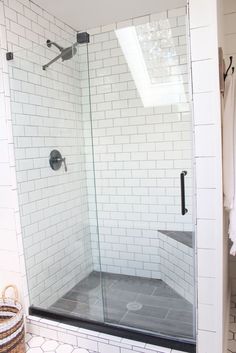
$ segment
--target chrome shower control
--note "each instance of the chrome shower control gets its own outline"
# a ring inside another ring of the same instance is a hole
[[[61,153],[57,150],[52,150],[50,154],[49,161],[49,163],[52,169],[55,170],[55,171],[60,169],[62,164],[63,162],[64,164],[65,172],[67,172],[67,167],[66,160],[65,156],[63,159]]]

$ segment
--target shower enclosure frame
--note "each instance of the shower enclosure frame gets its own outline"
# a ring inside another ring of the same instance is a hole
[[[49,319],[73,326],[116,336],[124,338],[138,341],[181,351],[192,353],[196,353],[196,343],[184,338],[168,337],[159,333],[143,332],[138,329],[124,326],[120,326],[112,323],[94,321],[64,313],[62,314],[53,312],[49,309],[45,309],[32,305],[29,309],[29,314],[39,317]],[[192,86],[190,92],[190,105],[192,117],[192,126],[193,124],[193,114],[192,103],[193,99],[192,94]],[[193,194],[195,194],[195,170],[194,165],[192,165],[193,177]],[[188,25],[186,35],[190,43],[190,30]],[[188,60],[191,65],[191,59],[190,44],[189,45],[189,54]],[[187,8],[187,17],[189,23],[189,16],[188,5]],[[193,224],[195,235],[196,233],[196,223]],[[88,63],[88,80],[90,80],[89,75],[89,60]],[[191,85],[191,66],[190,69],[190,81],[189,85]],[[195,307],[194,319],[196,319],[196,305]],[[195,199],[193,199],[194,204],[193,208],[195,209]],[[192,143],[194,149],[194,138]],[[194,263],[196,272],[196,264]],[[195,237],[195,244],[196,242],[196,235]],[[195,291],[195,298],[196,296],[196,289]],[[196,255],[195,257],[195,262],[196,262]],[[195,280],[194,282],[196,287]],[[90,113],[92,115],[91,110]]]
[[[29,314],[44,318],[52,319],[56,321],[71,325],[104,333],[122,337],[139,341],[178,350],[182,350],[191,353],[196,353],[196,343],[191,342],[187,339],[179,338],[168,338],[163,335],[156,333],[157,334],[143,332],[137,329],[108,323],[104,322],[100,322],[84,319],[67,314],[62,314],[56,313],[47,309],[43,309],[32,305],[29,308]],[[77,34],[77,40],[78,44],[88,43],[89,36],[87,32],[83,32]],[[7,60],[13,60],[13,53],[11,52],[6,53]],[[189,28],[188,26],[188,38],[190,42]],[[192,102],[192,89],[191,92],[191,97],[190,102]],[[188,62],[191,62],[190,57]],[[89,73],[89,67],[88,69],[88,75]],[[195,269],[197,268],[195,263]],[[193,111],[192,116],[193,118]],[[88,63],[89,66],[89,60]]]

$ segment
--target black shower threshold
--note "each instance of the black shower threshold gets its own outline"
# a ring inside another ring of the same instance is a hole
[[[56,313],[52,311],[40,308],[33,306],[29,307],[29,314],[38,317],[55,321],[69,325],[108,334],[119,337],[133,340],[155,345],[176,350],[178,350],[190,353],[196,353],[196,344],[187,340],[172,339],[150,334],[144,333],[138,330],[128,328],[120,327],[110,324],[97,322],[78,318],[67,314],[62,314]]]

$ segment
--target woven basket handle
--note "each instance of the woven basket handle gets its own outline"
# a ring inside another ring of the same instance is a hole
[[[12,298],[15,302],[18,301],[19,298],[18,291],[17,287],[14,285],[7,285],[7,287],[6,285],[2,291],[2,298],[4,302],[8,297],[6,297],[6,291],[10,288],[12,288],[14,292],[14,297]]]

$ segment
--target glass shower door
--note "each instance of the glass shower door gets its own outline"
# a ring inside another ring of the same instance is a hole
[[[91,104],[93,127],[94,163],[97,194],[97,210],[99,229],[100,260],[102,273],[104,317],[106,323],[171,337],[195,340],[194,317],[194,242],[192,147],[191,84],[188,45],[188,35],[186,7],[180,7],[135,20],[127,26],[92,36],[92,42],[89,47],[91,75]]]
[[[14,60],[9,62],[11,79],[11,103],[13,122],[14,147],[23,244],[31,309],[37,314],[37,310],[67,316],[104,322],[102,305],[95,308],[94,303],[102,301],[99,259],[97,223],[92,220],[96,210],[91,135],[87,44],[78,44],[75,48],[76,34],[67,39],[58,38],[58,45],[75,50],[69,61],[53,60],[58,54],[58,49],[53,46],[49,47],[46,42],[37,46],[32,43],[31,47],[14,52]],[[96,273],[93,273],[93,258],[96,259]],[[91,236],[94,241],[91,248]],[[86,280],[90,274],[91,281]]]
[[[42,310],[57,315],[62,321],[71,318],[87,324],[128,328],[153,335],[188,340],[195,340],[194,319],[194,220],[192,152],[191,81],[189,73],[189,63],[186,7],[181,7],[133,20],[124,26],[117,24],[116,29],[92,35],[90,44],[76,46],[77,54],[65,61],[54,61],[45,71],[42,67],[58,55],[57,49],[48,47],[46,43],[15,52],[10,71],[11,79],[11,101],[16,168],[23,242],[31,309],[36,315]],[[50,157],[56,150],[60,152],[59,159],[65,162],[57,169],[52,168]],[[58,43],[64,47],[73,46],[75,37],[66,40],[62,38]]]

